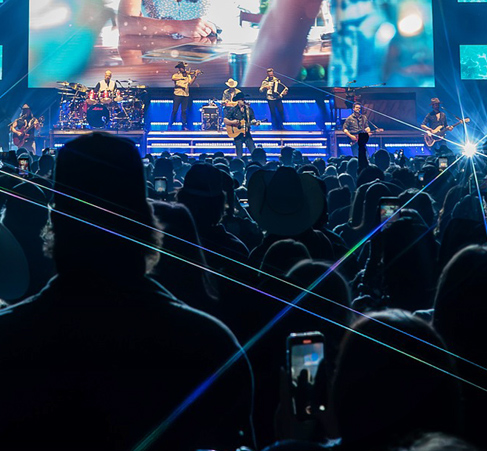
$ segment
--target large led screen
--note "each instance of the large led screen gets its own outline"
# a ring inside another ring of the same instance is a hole
[[[80,83],[92,87],[103,77],[105,70],[111,69],[114,79],[154,87],[172,87],[171,77],[179,60],[187,62],[193,70],[199,69],[203,72],[196,81],[199,86],[222,86],[230,78],[237,80],[241,86],[259,86],[266,75],[266,68],[272,67],[283,83],[290,86],[299,82],[309,86],[346,86],[351,81],[356,86],[424,87],[434,86],[432,14],[431,0],[141,0],[30,0],[29,87],[56,87],[58,82]]]
[[[487,80],[487,45],[460,45],[460,64],[461,78],[467,80]]]

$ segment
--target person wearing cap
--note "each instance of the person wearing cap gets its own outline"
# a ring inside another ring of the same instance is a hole
[[[284,130],[283,124],[285,119],[284,114],[284,109],[282,99],[288,92],[288,88],[276,77],[275,77],[273,68],[267,68],[267,77],[262,82],[259,91],[261,92],[266,91],[266,98],[269,106],[273,128],[275,130]]]
[[[13,135],[14,143],[18,148],[22,147],[34,155],[36,154],[35,131],[40,129],[41,125],[38,119],[33,116],[30,106],[26,104],[24,104],[21,110],[21,116],[12,123],[10,129]]]
[[[101,133],[92,133],[68,142],[58,153],[54,179],[54,204],[44,239],[56,266],[57,275],[35,296],[0,311],[0,383],[9,388],[0,392],[0,433],[2,449],[31,450],[95,449],[111,451],[129,450],[151,433],[150,448],[163,450],[236,449],[242,442],[253,447],[252,441],[241,436],[241,431],[249,431],[252,399],[251,370],[244,352],[230,330],[217,319],[182,302],[149,276],[158,261],[158,249],[162,249],[162,234],[147,199],[143,163],[133,142]],[[207,382],[231,358],[238,359],[211,383]],[[165,424],[163,432],[157,433],[160,424]]]
[[[170,120],[168,126],[170,130],[175,120],[180,106],[181,107],[182,130],[189,130],[187,119],[187,112],[189,104],[189,86],[194,83],[194,82],[201,71],[196,70],[194,73],[187,72],[188,64],[182,61],[174,67],[179,70],[171,77],[174,84],[173,106]]]
[[[424,130],[430,135],[439,127],[448,130],[452,130],[452,127],[448,126],[446,114],[440,110],[440,106],[441,102],[439,98],[432,98],[430,103],[432,110],[425,117],[420,127]],[[438,142],[441,142],[441,138],[432,148],[436,149],[439,145]]]
[[[255,120],[255,115],[253,109],[244,101],[245,97],[244,92],[240,92],[233,96],[233,100],[237,102],[237,105],[228,109],[225,114],[224,123],[226,126],[237,127],[241,128],[241,133],[233,139],[236,149],[236,154],[237,158],[241,158],[243,154],[243,145],[245,144],[250,153],[255,149],[255,144],[250,132],[251,125],[260,125],[260,122]]]
[[[238,82],[231,78],[225,83],[228,87],[228,88],[224,90],[222,98],[222,105],[224,106],[225,110],[225,112],[227,107],[233,107],[237,105],[237,103],[234,99],[234,97],[237,93],[241,92],[240,90],[236,88],[238,84]]]

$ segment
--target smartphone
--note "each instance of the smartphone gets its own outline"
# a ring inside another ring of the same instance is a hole
[[[396,213],[401,207],[399,199],[396,197],[381,197],[379,205],[379,216],[380,224],[384,224],[386,222],[389,224],[399,216]]]
[[[156,177],[154,180],[154,184],[156,192],[159,194],[166,194],[167,192],[167,181],[166,177]]]
[[[447,169],[448,165],[448,158],[446,157],[439,157],[438,161],[439,163],[439,171],[442,172],[446,169]]]
[[[150,159],[148,158],[143,158],[142,160],[144,167],[148,167],[150,163]]]
[[[27,158],[18,158],[18,174],[23,177],[28,177],[29,175],[29,159]]]
[[[248,199],[240,199],[239,202],[241,207],[246,208],[250,207],[249,206],[249,204]]]
[[[312,414],[312,409],[314,389],[317,374],[320,363],[325,357],[325,344],[323,334],[314,330],[313,332],[297,333],[290,334],[287,339],[287,370],[289,382],[291,387],[292,401],[292,409],[297,419],[301,421],[309,419]]]
[[[424,171],[419,171],[418,174],[418,182],[419,180],[422,184],[424,181],[424,175],[425,175]]]

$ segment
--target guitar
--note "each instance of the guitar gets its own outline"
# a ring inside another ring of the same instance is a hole
[[[432,131],[424,135],[424,139],[425,143],[428,147],[432,147],[435,143],[442,140],[446,133],[448,131],[463,123],[469,124],[471,118],[465,118],[452,125],[447,127],[439,126]]]
[[[375,128],[377,129],[371,130],[368,134],[369,136],[375,134],[381,133],[384,132],[384,129],[380,128]],[[352,141],[351,144],[359,143],[358,142],[358,134],[357,136],[353,135],[354,136],[357,138],[357,141]]]
[[[227,134],[230,138],[235,138],[239,136],[240,134],[244,134],[245,135],[247,131],[247,124],[246,122],[243,118],[238,126],[229,125],[225,125]],[[249,125],[260,125],[260,123],[269,121],[267,120],[269,119],[257,120],[252,120]]]
[[[17,135],[15,133],[13,137],[13,142],[15,146],[19,147],[23,147],[28,139],[32,137],[31,136],[28,132],[32,129],[37,125],[35,120],[31,119],[31,121],[29,121],[29,125],[26,125],[20,129],[21,135]],[[41,128],[43,125],[44,120],[44,116],[41,116],[37,121],[37,122]]]

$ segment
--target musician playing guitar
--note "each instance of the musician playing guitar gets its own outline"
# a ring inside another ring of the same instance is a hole
[[[432,111],[426,115],[421,125],[422,129],[427,131],[430,136],[436,133],[441,130],[447,131],[451,131],[453,127],[448,126],[446,114],[440,111],[440,102],[439,98],[432,98],[431,101]],[[441,141],[440,138],[437,142]]]
[[[367,116],[361,113],[362,105],[358,102],[353,103],[353,113],[345,121],[343,128],[343,132],[349,137],[351,141],[351,146],[353,156],[358,156],[358,141],[359,133],[371,133]]]
[[[243,144],[245,144],[250,153],[255,149],[255,144],[251,135],[250,130],[251,124],[258,125],[261,123],[256,121],[253,109],[245,103],[244,99],[245,97],[242,91],[233,96],[233,100],[237,102],[237,105],[228,109],[225,114],[224,123],[228,128],[236,129],[237,136],[234,137],[234,142],[236,149],[236,154],[237,158],[241,158],[243,154]]]
[[[14,144],[19,148],[23,148],[35,155],[36,154],[35,131],[40,129],[41,125],[37,118],[34,117],[28,104],[24,104],[21,111],[21,116],[12,123],[10,130],[12,132]]]

